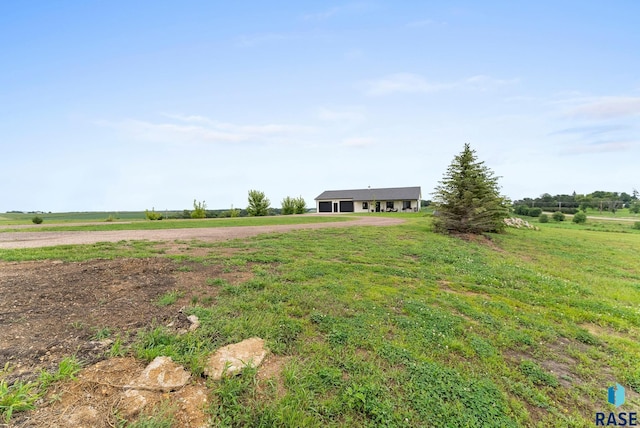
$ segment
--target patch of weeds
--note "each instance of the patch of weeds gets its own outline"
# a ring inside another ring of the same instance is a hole
[[[528,360],[523,360],[520,364],[519,368],[522,373],[530,380],[535,384],[540,385],[545,385],[553,387],[558,387],[559,383],[556,377],[544,371],[539,365],[532,361]]]
[[[443,420],[447,420],[447,426],[486,426],[517,427],[517,423],[509,416],[510,412],[506,398],[494,383],[490,380],[485,378],[479,379],[467,378],[456,371],[436,363],[424,362],[410,367],[406,387],[409,392],[408,397],[412,406],[421,416],[424,423],[429,426],[439,426]]]
[[[410,352],[403,348],[394,345],[390,343],[384,343],[378,350],[378,355],[386,360],[392,364],[405,364],[413,360]]]
[[[229,285],[228,281],[222,278],[207,278],[206,281],[206,285],[211,286],[224,286]]]
[[[208,306],[209,306],[214,302],[215,298],[212,296],[204,296],[200,298],[200,301],[201,305]]]
[[[628,373],[625,380],[627,384],[630,387],[637,392],[640,393],[640,367],[633,372]]]
[[[75,321],[71,323],[71,327],[77,330],[80,330],[84,329],[84,325],[82,322],[78,321]]]
[[[175,303],[179,298],[183,297],[184,294],[185,293],[177,290],[173,290],[159,297],[155,302],[157,306],[162,306],[160,307],[168,306]]]
[[[123,357],[127,352],[122,339],[120,336],[116,337],[116,338],[111,346],[110,350],[108,352],[108,356],[113,358],[114,357]]]
[[[388,392],[382,387],[373,383],[365,383],[361,384],[355,383],[346,388],[343,394],[342,398],[346,406],[350,409],[357,412],[362,413],[379,425],[388,426],[393,423],[393,406],[391,402],[383,398],[388,396]]]
[[[214,402],[210,409],[216,422],[216,426],[250,426],[253,419],[251,409],[242,404],[243,398],[252,393],[255,389],[257,382],[256,376],[258,370],[254,367],[248,366],[243,369],[239,375],[233,376],[224,376],[218,384],[214,391],[218,398],[217,402]]]
[[[8,424],[14,412],[30,410],[35,408],[35,403],[40,397],[37,391],[36,383],[32,382],[24,383],[18,381],[10,385],[4,380],[0,380],[0,415],[4,420]]]
[[[277,354],[282,354],[291,350],[298,336],[302,331],[302,325],[300,321],[286,318],[283,318],[275,327],[273,333],[273,337],[269,345],[271,351]]]
[[[199,301],[199,297],[197,296],[192,296],[190,301],[192,306],[193,306],[197,305]]]
[[[473,335],[469,342],[474,351],[483,359],[489,358],[495,356],[497,353],[496,349],[488,342],[478,336]]]
[[[577,340],[585,344],[590,345],[598,345],[600,344],[600,340],[596,337],[587,331],[581,329],[576,333],[575,337]]]
[[[108,327],[104,327],[100,328],[96,327],[93,329],[95,333],[94,334],[91,338],[93,340],[97,340],[97,341],[105,339],[111,336],[111,331]]]
[[[543,394],[539,392],[536,388],[525,384],[521,382],[510,382],[508,386],[513,394],[522,398],[532,405],[540,408],[547,409],[550,407],[548,398]]]
[[[191,272],[192,270],[191,266],[183,265],[177,268],[177,271],[182,272]]]
[[[43,389],[48,388],[52,383],[63,380],[71,379],[76,380],[75,376],[82,368],[81,364],[75,356],[66,357],[60,361],[58,368],[55,372],[49,372],[45,370],[41,371],[39,379]]]

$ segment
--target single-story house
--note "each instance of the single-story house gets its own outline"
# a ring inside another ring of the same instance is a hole
[[[353,212],[357,213],[370,212],[414,212],[420,210],[421,192],[421,187],[402,187],[400,188],[375,188],[344,190],[331,190],[325,191],[315,198],[316,204],[317,213],[336,213]]]

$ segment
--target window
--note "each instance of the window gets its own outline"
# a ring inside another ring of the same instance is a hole
[[[411,201],[403,201],[403,208],[404,210],[409,209],[411,209]]]
[[[366,202],[362,202],[362,209],[364,210],[368,210],[369,206],[368,207],[368,202],[364,201]]]
[[[393,209],[394,207],[394,202],[392,201],[387,201],[386,204],[386,208],[389,209]]]

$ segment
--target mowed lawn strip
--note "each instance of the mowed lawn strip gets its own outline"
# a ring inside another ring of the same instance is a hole
[[[255,336],[265,337],[273,355],[283,366],[279,377],[265,384],[254,369],[246,369],[242,375],[208,384],[212,392],[210,409],[216,426],[508,426],[575,427],[591,425],[596,411],[612,411],[606,400],[606,388],[617,381],[628,388],[627,404],[616,411],[637,410],[640,387],[640,261],[633,255],[640,244],[640,233],[599,232],[580,228],[543,227],[541,231],[513,230],[485,239],[440,236],[430,232],[429,218],[417,214],[404,224],[390,227],[360,227],[298,231],[257,236],[253,239],[192,245],[210,249],[208,254],[172,256],[177,262],[218,263],[227,271],[250,269],[254,276],[237,286],[213,279],[208,284],[219,289],[215,299],[204,304],[201,300],[184,310],[201,318],[202,328],[181,337],[159,327],[141,333],[127,352],[147,360],[166,354],[200,375],[206,355],[221,346]],[[0,258],[30,259],[32,250],[0,250]],[[82,247],[97,257],[116,255],[122,249],[115,245],[111,248]],[[154,243],[146,243],[121,256],[144,256],[154,252]],[[58,248],[55,258],[77,251],[73,248]]]

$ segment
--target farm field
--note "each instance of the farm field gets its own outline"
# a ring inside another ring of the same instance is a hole
[[[57,373],[70,356],[87,368],[101,359],[127,356],[147,362],[160,355],[170,356],[196,376],[194,382],[207,387],[212,426],[492,426],[576,427],[593,426],[595,413],[614,410],[607,402],[607,388],[617,382],[627,389],[627,403],[616,411],[636,411],[640,405],[640,264],[640,233],[626,224],[602,226],[561,223],[537,224],[541,230],[514,230],[487,237],[446,237],[430,232],[430,217],[420,214],[386,215],[407,220],[396,225],[333,227],[279,232],[218,242],[187,239],[107,242],[32,249],[0,249],[0,366],[5,367],[0,378],[10,383],[19,380],[30,386],[21,403],[43,391],[41,370]],[[271,353],[264,368],[246,368],[241,375],[213,381],[201,379],[205,357],[220,347],[256,336],[264,338]],[[80,405],[66,398],[83,380],[60,379],[50,385],[37,411],[15,412],[10,423],[28,427],[37,420],[62,421]],[[108,426],[118,419],[111,395],[94,404],[103,416],[95,426]],[[166,325],[184,315],[198,315],[201,328],[182,335]],[[157,425],[171,418],[171,409],[148,416]],[[0,403],[12,392],[0,390]]]

